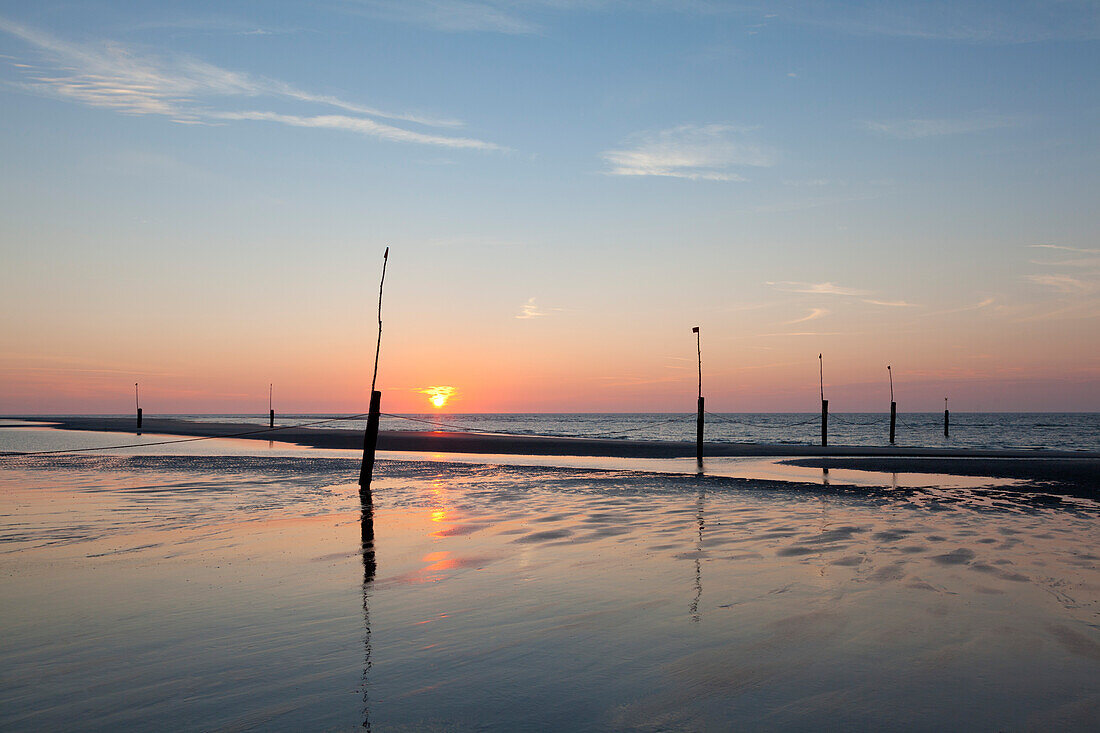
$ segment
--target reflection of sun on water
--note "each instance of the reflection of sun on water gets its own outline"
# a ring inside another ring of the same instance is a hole
[[[435,408],[443,408],[447,403],[457,392],[455,387],[443,385],[437,385],[428,387],[418,390],[420,393],[428,395],[428,400]]]

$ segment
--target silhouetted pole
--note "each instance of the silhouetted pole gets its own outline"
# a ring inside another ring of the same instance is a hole
[[[373,506],[368,503],[361,507],[361,548],[364,574],[362,587],[363,595],[364,639],[364,661],[362,693],[364,722],[361,727],[367,731],[371,731],[370,718],[369,675],[372,666],[371,661],[371,628],[369,608],[370,590],[376,575],[377,565],[374,541]]]
[[[381,393],[375,389],[376,385],[382,330],[382,298],[386,267],[388,260],[388,246],[384,253],[384,260],[379,290],[378,313],[378,335],[376,345],[376,354],[372,379],[370,404],[366,430],[364,436],[363,457],[359,481],[361,502],[366,503],[371,503],[370,486],[372,478],[376,447],[380,414],[380,405]]]
[[[142,427],[142,409],[140,405],[138,390],[138,383],[135,383],[135,395],[136,417],[136,429],[140,431]]]
[[[704,399],[701,392],[701,340],[700,329],[697,325],[692,330],[697,336],[698,374],[699,374],[698,389],[697,414],[697,462],[701,464],[703,459],[704,414]]]
[[[888,364],[888,373],[890,380],[890,394],[891,398],[890,419],[889,441],[892,446],[895,442],[896,409],[896,403],[894,400],[894,394],[892,382],[892,371],[890,366]]]
[[[945,397],[944,424],[944,437],[949,439],[949,420],[948,399],[949,398]]]
[[[273,392],[273,384],[269,384],[269,427],[272,428],[274,427],[274,422],[275,414],[273,408],[272,394]]]
[[[823,391],[823,357],[819,352],[819,384],[821,399],[821,446],[825,448],[828,444],[827,433],[828,435],[828,401],[824,398]]]

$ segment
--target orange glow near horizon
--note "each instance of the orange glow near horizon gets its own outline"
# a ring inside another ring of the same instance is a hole
[[[456,393],[457,391],[454,387],[450,386],[441,385],[439,386],[432,386],[419,390],[420,393],[428,395],[429,402],[436,408],[443,408]]]

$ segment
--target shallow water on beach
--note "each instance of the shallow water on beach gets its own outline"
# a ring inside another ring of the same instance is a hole
[[[990,489],[820,487],[620,471],[381,461],[371,511],[360,511],[356,460],[223,454],[219,456],[64,456],[10,461],[0,471],[0,729],[163,729],[205,730],[374,729],[576,729],[670,730],[849,727],[875,728],[1090,729],[1100,715],[1100,504],[1086,500]]]

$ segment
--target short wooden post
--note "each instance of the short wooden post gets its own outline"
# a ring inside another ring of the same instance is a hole
[[[701,395],[698,399],[697,426],[697,461],[701,463],[703,459],[704,414],[704,399]]]
[[[269,409],[269,427],[273,429],[274,425],[275,413],[273,409]]]
[[[139,384],[135,382],[135,397],[136,419],[136,428],[139,432],[142,427],[142,410],[140,406],[139,389]]]
[[[889,364],[887,367],[889,380],[891,405],[890,417],[889,440],[890,445],[894,445],[895,441],[896,409],[896,403],[894,400],[894,393],[892,379],[892,368]]]
[[[828,400],[822,399],[821,406],[821,447],[827,447],[828,443],[827,435],[828,431]]]
[[[371,499],[370,488],[373,470],[379,425],[381,391],[372,391],[370,405],[364,439],[363,456],[359,481],[361,500],[369,503]]]
[[[949,439],[949,411],[947,408],[947,399],[945,396],[944,424],[944,437]]]
[[[273,398],[273,384],[269,384],[269,428],[274,428],[274,421]]]
[[[142,408],[137,408],[136,421],[136,428],[140,431],[142,427]]]

